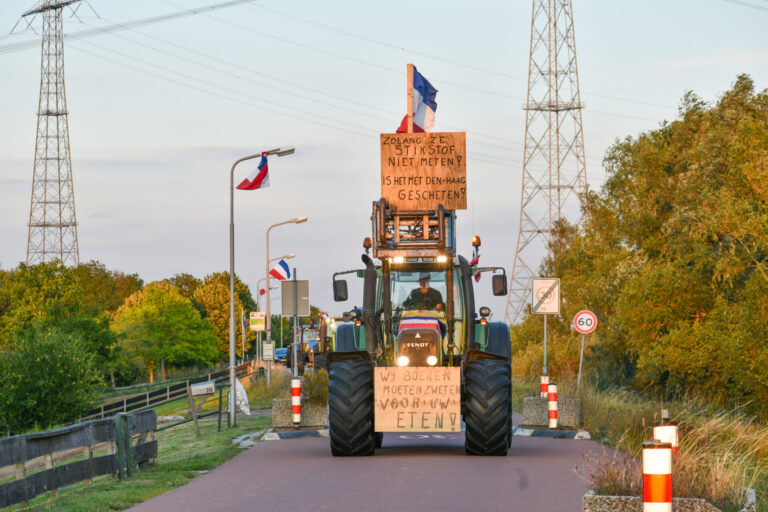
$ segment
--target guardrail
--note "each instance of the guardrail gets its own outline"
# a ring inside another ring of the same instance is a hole
[[[208,381],[214,381],[218,384],[225,381],[229,378],[229,369],[212,372],[197,378],[191,379],[149,392],[135,394],[105,401],[97,407],[88,411],[79,419],[82,421],[91,419],[111,417],[121,412],[125,413],[157,406],[175,400],[186,397],[187,393],[187,387],[192,384]],[[236,374],[239,379],[248,374],[252,364],[246,363],[236,367]]]
[[[44,432],[14,436],[0,440],[0,469],[14,466],[15,480],[0,485],[0,508],[20,503],[25,504],[34,497],[48,492],[56,496],[58,488],[107,474],[114,475],[121,478],[132,474],[136,465],[144,466],[157,456],[157,442],[154,438],[157,422],[156,412],[152,409],[136,413],[120,414],[116,418],[92,420]],[[107,451],[104,455],[95,455]]]

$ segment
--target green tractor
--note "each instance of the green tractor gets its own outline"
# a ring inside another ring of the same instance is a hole
[[[382,445],[383,432],[460,432],[464,420],[466,453],[480,455],[506,455],[511,442],[511,380],[509,327],[503,322],[488,322],[489,308],[476,308],[472,279],[478,272],[492,272],[493,295],[506,296],[506,275],[500,267],[477,267],[455,252],[455,212],[439,208],[433,211],[397,211],[383,199],[373,203],[373,240],[366,238],[362,258],[365,268],[336,273],[333,277],[334,301],[348,300],[347,282],[338,277],[355,272],[364,279],[363,307],[345,314],[350,321],[336,325],[334,351],[328,353],[330,385],[329,394],[329,435],[332,454],[336,456],[370,455]],[[475,265],[480,242],[476,236],[473,240]]]

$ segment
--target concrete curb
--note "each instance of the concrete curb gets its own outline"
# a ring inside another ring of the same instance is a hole
[[[527,428],[518,425],[513,428],[513,436],[524,437],[539,437],[561,439],[590,440],[591,437],[588,431],[582,430],[573,430],[543,429]]]
[[[290,431],[276,432],[273,430],[269,430],[261,439],[265,441],[274,441],[286,439],[291,439],[309,437],[328,437],[328,429],[321,429],[319,430],[304,430]]]

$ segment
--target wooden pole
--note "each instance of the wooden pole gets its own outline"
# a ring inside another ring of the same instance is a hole
[[[187,391],[189,408],[191,412],[193,418],[195,430],[195,438],[199,437],[200,434],[199,429],[198,418],[196,409],[193,397],[191,392],[191,388],[187,380]]]
[[[407,85],[408,119],[408,133],[413,133],[413,73],[414,65],[409,63],[407,66]]]
[[[25,462],[15,464],[15,476],[16,480],[20,480],[26,477],[26,467]],[[20,507],[24,508],[29,506],[29,502],[25,500],[25,501],[20,502]]]

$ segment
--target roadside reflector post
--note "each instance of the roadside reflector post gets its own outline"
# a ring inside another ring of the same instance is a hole
[[[558,422],[557,399],[557,385],[553,383],[548,385],[548,404],[549,424],[549,428],[557,428]]]
[[[662,442],[670,443],[673,458],[677,457],[679,449],[677,426],[677,424],[673,422],[666,422],[653,427],[653,438]]]
[[[671,443],[654,440],[643,443],[643,512],[672,512],[672,448]]]
[[[547,398],[548,394],[548,389],[549,379],[548,375],[542,375],[540,379],[540,397],[543,398]]]
[[[300,379],[295,378],[291,380],[292,396],[292,419],[295,427],[299,426],[301,419],[301,394]]]

